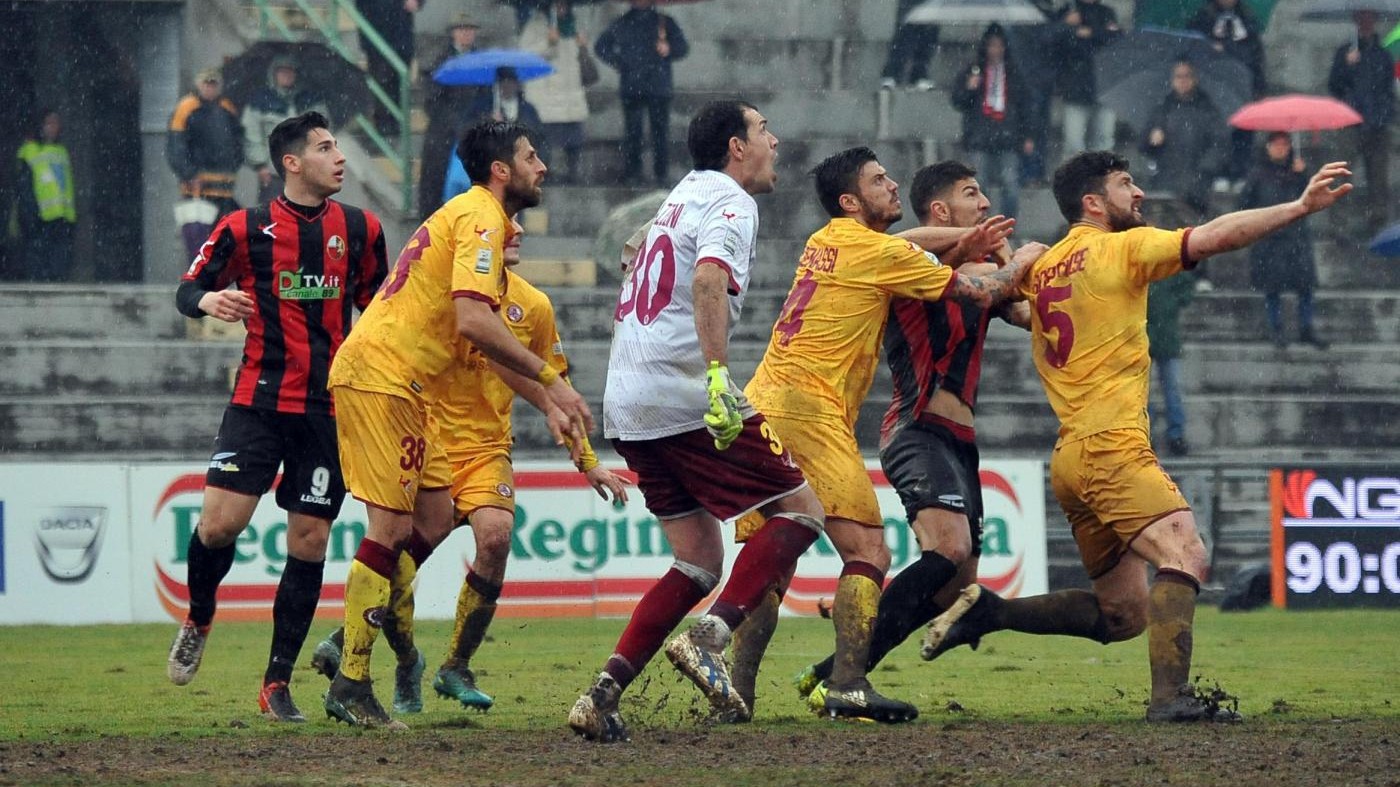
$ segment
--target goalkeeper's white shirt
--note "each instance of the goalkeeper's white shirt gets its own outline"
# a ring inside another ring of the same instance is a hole
[[[624,282],[617,307],[603,407],[605,437],[629,440],[648,440],[704,428],[703,416],[707,409],[706,368],[694,322],[693,284],[698,260],[716,260],[729,274],[729,332],[731,338],[740,315],[754,259],[758,218],[756,201],[729,176],[716,170],[691,171],[666,197]],[[730,385],[746,418],[754,413],[737,385]]]

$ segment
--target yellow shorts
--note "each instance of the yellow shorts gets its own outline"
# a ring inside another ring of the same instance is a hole
[[[883,520],[872,483],[852,430],[842,422],[834,420],[821,422],[795,419],[764,413],[765,417],[802,472],[824,508],[827,518],[847,519],[868,527],[883,527]],[[735,522],[736,541],[743,542],[763,525],[765,519],[755,511]]]
[[[450,466],[435,433],[429,426],[425,408],[420,402],[384,393],[365,391],[345,386],[336,386],[332,391],[335,403],[340,459],[347,490],[357,499],[380,508],[405,513],[412,513],[418,491],[449,488],[451,482]]]
[[[1070,443],[1057,445],[1052,455],[1050,470],[1052,490],[1069,520],[1084,565],[1091,579],[1097,579],[1117,565],[1136,537],[1151,524],[1173,513],[1190,509],[1189,505],[1175,484],[1159,464],[1146,433],[1136,428],[1102,432]]]
[[[452,474],[451,488],[456,511],[455,521],[460,523],[474,511],[484,507],[499,508],[513,513],[515,509],[513,471],[509,451],[463,455],[460,460],[454,455],[450,455]]]

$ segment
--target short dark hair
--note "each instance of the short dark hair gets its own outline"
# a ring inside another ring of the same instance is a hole
[[[953,160],[945,160],[919,169],[914,176],[910,194],[914,211],[920,222],[927,221],[929,202],[946,196],[946,192],[958,182],[976,176],[977,170],[961,161]]]
[[[1126,158],[1111,151],[1085,151],[1074,156],[1059,167],[1054,174],[1052,191],[1063,217],[1071,224],[1082,219],[1082,197],[1087,194],[1103,194],[1105,190],[1105,180],[1112,172],[1129,172],[1129,162]]]
[[[527,125],[516,122],[501,122],[485,120],[467,129],[457,147],[456,153],[472,183],[478,185],[488,182],[492,163],[498,161],[511,165],[514,158],[517,141],[522,138],[529,139],[533,134]]]
[[[757,111],[755,106],[743,100],[734,99],[709,102],[690,121],[687,138],[687,146],[692,159],[693,168],[697,170],[722,170],[729,162],[729,140],[736,137],[747,142],[747,122],[743,112],[747,109]]]
[[[845,212],[839,202],[841,195],[849,193],[857,193],[859,175],[862,168],[870,162],[878,162],[877,156],[870,148],[862,146],[844,150],[827,158],[821,162],[811,171],[820,204],[830,217],[837,218],[845,216]]]
[[[316,111],[309,111],[282,121],[276,125],[269,135],[268,142],[270,160],[279,178],[285,179],[285,170],[282,160],[283,156],[290,154],[299,156],[304,153],[310,132],[316,129],[330,129],[330,124],[325,115]]]

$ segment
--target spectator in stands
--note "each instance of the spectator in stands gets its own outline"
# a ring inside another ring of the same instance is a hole
[[[283,120],[311,111],[325,113],[325,108],[320,99],[309,92],[297,88],[298,64],[289,56],[280,56],[273,59],[269,67],[267,84],[252,96],[243,111],[244,145],[248,166],[256,172],[259,184],[257,202],[263,204],[268,203],[282,193],[283,184],[269,160],[266,142],[274,128]]]
[[[448,28],[449,41],[443,50],[430,61],[429,67],[424,70],[425,105],[428,121],[422,144],[418,199],[420,218],[425,219],[444,203],[441,197],[444,186],[443,174],[450,164],[457,139],[457,133],[471,107],[485,90],[479,86],[444,86],[432,81],[432,73],[449,59],[476,50],[479,26],[473,18],[463,13],[453,18]]]
[[[1389,171],[1390,125],[1395,113],[1395,62],[1382,46],[1376,29],[1377,15],[1372,11],[1357,11],[1354,18],[1357,29],[1356,41],[1342,45],[1335,53],[1328,80],[1328,89],[1332,95],[1346,102],[1362,116],[1364,122],[1350,131],[1366,172],[1367,220],[1370,231],[1377,231],[1388,222],[1390,204]]]
[[[67,147],[59,140],[62,128],[60,114],[52,110],[39,113],[40,121],[32,134],[20,146],[17,153],[16,195],[15,218],[22,246],[22,263],[27,279],[44,282],[66,281],[72,264],[74,227],[76,222],[76,208],[72,166]]]
[[[928,75],[929,62],[935,51],[940,33],[939,25],[911,23],[905,21],[910,11],[922,4],[923,0],[899,0],[896,12],[896,24],[889,51],[882,73],[881,89],[891,90],[900,85],[924,91],[932,90],[934,86]]]
[[[1157,165],[1149,184],[1152,188],[1170,192],[1185,202],[1202,218],[1208,211],[1210,181],[1219,170],[1226,143],[1226,123],[1210,98],[1199,89],[1195,69],[1190,62],[1178,61],[1172,67],[1171,90],[1145,124],[1141,148]]]
[[[355,0],[356,9],[379,34],[407,68],[411,68],[414,56],[414,16],[421,8],[422,0]],[[360,37],[361,47],[368,61],[368,73],[396,103],[400,95],[400,82],[398,73],[388,59],[362,32]],[[377,130],[383,135],[398,135],[400,125],[381,103],[375,101],[374,117]]]
[[[502,67],[496,70],[496,80],[491,90],[481,93],[469,108],[462,120],[467,128],[483,120],[521,123],[532,129],[542,128],[538,111],[530,101],[526,101],[516,68]],[[548,160],[542,147],[537,145],[541,158]]]
[[[550,0],[526,21],[520,35],[519,47],[540,54],[555,67],[554,73],[533,81],[530,87],[532,102],[538,111],[549,150],[554,155],[547,162],[552,168],[551,181],[566,183],[578,180],[580,154],[585,140],[584,124],[588,117],[582,58],[589,58],[593,69],[592,78],[597,79],[596,63],[591,62],[587,39],[579,29],[571,0]]]
[[[1190,452],[1185,438],[1186,416],[1181,390],[1181,367],[1182,341],[1180,329],[1180,313],[1194,298],[1195,291],[1194,280],[1189,275],[1179,274],[1154,283],[1149,286],[1147,310],[1147,330],[1150,358],[1156,372],[1165,412],[1166,426],[1167,453],[1173,456],[1185,456]],[[1154,406],[1159,414],[1162,410]]]
[[[1262,32],[1260,24],[1249,8],[1238,0],[1207,0],[1188,23],[1188,28],[1201,33],[1209,39],[1216,51],[1240,62],[1249,69],[1251,76],[1251,95],[1256,99],[1263,97],[1268,89],[1264,68],[1264,49],[1260,36]],[[1232,129],[1230,136],[1230,148],[1222,163],[1221,176],[1232,181],[1241,181],[1247,172],[1253,141],[1253,132],[1241,129]]]
[[[653,178],[658,187],[669,187],[669,112],[673,90],[672,63],[686,57],[689,47],[681,29],[674,19],[655,10],[655,0],[631,0],[631,8],[608,27],[595,43],[595,53],[600,60],[618,71],[620,76],[619,92],[625,120],[623,147],[625,163],[624,181],[632,185],[642,180],[642,142],[644,113],[650,126],[653,151]]]
[[[963,148],[977,154],[977,166],[984,188],[989,192],[996,190],[995,202],[1006,216],[1017,216],[1019,203],[1019,154],[1034,152],[1034,143],[1027,131],[1027,91],[1016,62],[1011,59],[1004,27],[994,23],[983,32],[978,48],[976,61],[963,68],[956,77],[951,92],[951,102],[963,116]]]
[[[1095,72],[1095,53],[1121,34],[1115,11],[1098,0],[1073,0],[1058,11],[1059,29],[1051,44],[1052,54],[1058,68],[1058,92],[1063,101],[1064,158],[1084,150],[1107,150],[1113,147],[1116,117],[1112,111],[1099,103]]]
[[[1250,277],[1252,286],[1265,294],[1265,308],[1271,340],[1281,350],[1289,344],[1283,329],[1281,306],[1281,294],[1292,291],[1298,295],[1297,318],[1300,342],[1325,350],[1329,346],[1316,335],[1313,318],[1313,294],[1317,281],[1312,238],[1306,221],[1298,221],[1270,234],[1250,247]],[[1301,193],[1309,179],[1305,162],[1294,153],[1289,133],[1273,132],[1268,135],[1264,152],[1249,175],[1240,194],[1239,210],[1277,204]]]
[[[180,181],[182,195],[212,202],[217,208],[215,219],[240,208],[234,197],[235,175],[244,162],[244,135],[237,108],[230,99],[222,95],[222,81],[218,69],[207,69],[196,74],[196,91],[181,98],[172,114],[167,141],[167,161]],[[203,238],[186,240],[190,260],[197,254]]]

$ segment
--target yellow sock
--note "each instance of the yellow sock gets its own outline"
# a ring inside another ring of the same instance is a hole
[[[865,573],[844,573],[839,579],[832,614],[836,635],[835,658],[830,682],[832,686],[846,688],[853,682],[864,678],[881,592],[881,583]]]
[[[406,550],[399,554],[395,572],[390,579],[390,588],[389,613],[384,631],[386,639],[401,662],[415,660],[414,627],[415,597],[413,584],[416,577],[417,563]]]
[[[454,628],[447,660],[449,664],[467,665],[482,641],[496,611],[501,586],[488,582],[473,572],[469,572],[459,594]]]
[[[365,538],[350,568],[346,583],[344,646],[340,671],[347,678],[358,681],[368,681],[370,660],[374,643],[383,624],[390,595],[390,580],[388,576],[397,558],[391,550]],[[390,570],[381,571],[372,566]]]

